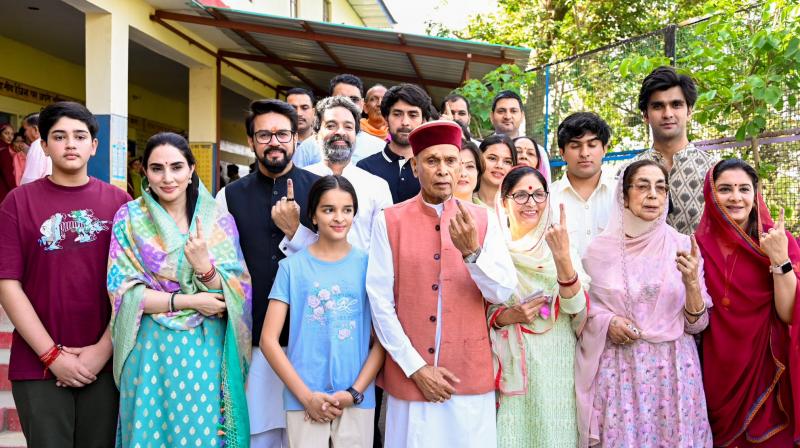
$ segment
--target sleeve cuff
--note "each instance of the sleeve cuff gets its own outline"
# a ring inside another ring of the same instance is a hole
[[[411,347],[401,356],[395,360],[401,368],[407,377],[411,378],[411,375],[427,364],[421,356]]]
[[[317,238],[317,234],[301,224],[299,225],[295,234],[290,241],[285,235],[279,245],[280,250],[287,256],[291,255],[300,251],[314,242]]]
[[[584,292],[584,288],[581,286],[578,291],[574,296],[568,298],[560,297],[560,309],[564,312],[570,314],[578,314],[586,308],[586,297]]]

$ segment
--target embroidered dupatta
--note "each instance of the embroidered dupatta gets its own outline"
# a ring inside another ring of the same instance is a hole
[[[718,202],[714,184],[712,168],[706,175],[704,187],[705,208],[696,233],[697,242],[705,261],[705,279],[716,310],[710,316],[710,324],[703,336],[703,375],[710,421],[716,445],[725,446],[743,434],[750,442],[764,442],[790,425],[794,426],[793,440],[800,441],[800,347],[800,306],[795,305],[791,328],[780,320],[775,309],[773,275],[769,272],[770,260],[760,247],[760,242],[753,239],[733,220]],[[761,195],[757,194],[754,204],[757,208],[759,236],[775,226]],[[791,234],[787,231],[789,256],[795,271],[784,275],[799,275],[800,249]],[[800,280],[795,297],[800,296]]]
[[[192,294],[209,290],[195,278],[195,273],[185,257],[183,248],[188,235],[181,234],[174,221],[150,193],[125,204],[115,216],[110,247],[107,284],[112,304],[111,330],[114,352],[113,363],[114,377],[118,386],[127,359],[135,345],[144,309],[144,292],[146,288],[158,291]],[[251,283],[240,248],[238,232],[232,215],[217,210],[215,201],[201,183],[193,217],[200,219],[204,230],[201,237],[206,241],[211,260],[220,277],[226,306],[227,324],[223,344],[221,403],[220,435],[224,436],[227,447],[249,447],[249,420],[244,387],[249,366],[251,351]],[[202,324],[206,317],[194,310],[187,309],[169,313],[151,314],[152,319],[162,326],[177,331],[189,330]],[[196,234],[196,219],[192,219],[189,234]]]

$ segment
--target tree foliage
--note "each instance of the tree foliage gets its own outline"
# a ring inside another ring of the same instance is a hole
[[[465,29],[459,30],[450,29],[444,24],[428,21],[428,34],[472,40],[504,45],[522,46],[532,49],[531,60],[532,65],[539,65],[582,53],[624,39],[640,35],[695,16],[701,12],[702,0],[596,0],[588,1],[566,0],[498,0],[497,12],[473,16]]]

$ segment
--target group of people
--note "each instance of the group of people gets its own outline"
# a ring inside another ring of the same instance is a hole
[[[188,142],[174,132],[152,135],[144,150],[138,198],[87,175],[87,164],[97,147],[98,122],[87,108],[69,101],[48,106],[37,116],[43,154],[52,162],[52,173],[9,192],[0,209],[0,302],[15,326],[9,373],[23,431],[30,447],[184,446],[255,447],[521,447],[794,446],[800,438],[800,338],[796,303],[800,252],[781,215],[773,220],[761,196],[757,172],[739,158],[721,161],[690,144],[686,130],[697,95],[692,79],[661,66],[643,80],[638,104],[654,145],[618,170],[601,166],[612,129],[591,111],[572,114],[557,127],[557,143],[566,168],[562,178],[553,180],[547,156],[532,138],[521,135],[523,100],[513,91],[498,92],[491,109],[495,132],[478,142],[469,134],[469,101],[450,94],[437,110],[424,90],[412,84],[365,89],[357,76],[340,74],[331,80],[329,97],[318,100],[306,89],[290,89],[286,100],[252,101],[244,126],[258,168],[212,195],[199,179]]]
[[[0,124],[0,203],[11,190],[25,183],[31,182],[50,173],[49,159],[45,158],[41,148],[41,141],[38,129],[38,113],[32,113],[23,118],[22,125],[17,131],[8,123]]]

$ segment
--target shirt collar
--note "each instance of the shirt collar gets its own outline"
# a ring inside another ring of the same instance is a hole
[[[388,143],[387,143],[382,154],[384,158],[387,162],[393,163],[401,160],[405,160],[405,158],[396,154],[392,151],[391,150]]]

